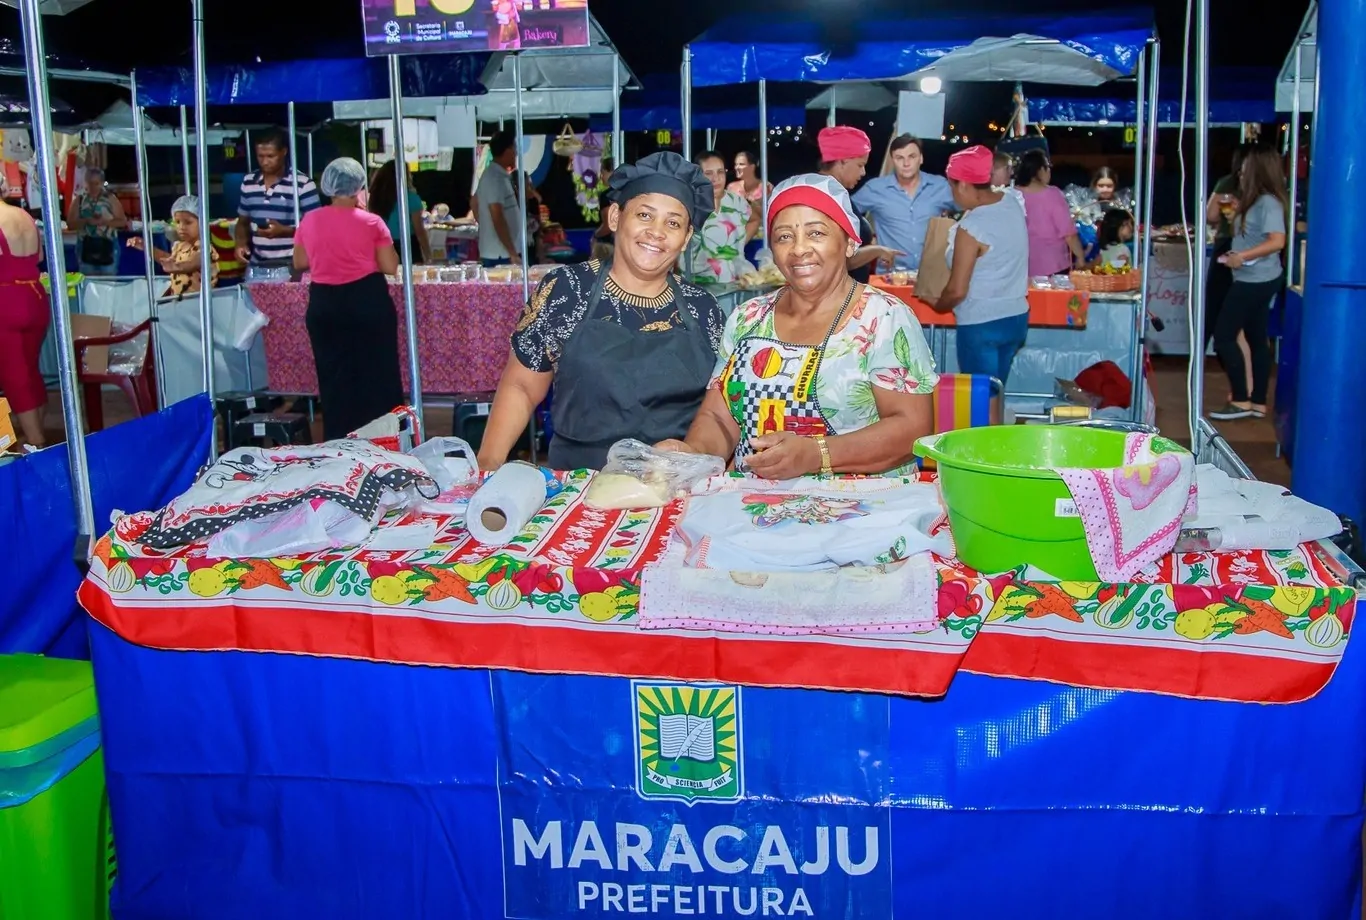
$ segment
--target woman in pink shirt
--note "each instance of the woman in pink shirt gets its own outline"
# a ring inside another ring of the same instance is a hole
[[[398,272],[398,255],[383,217],[358,208],[357,198],[365,184],[365,169],[355,159],[341,158],[327,164],[319,188],[330,204],[305,215],[295,235],[294,267],[311,272],[306,322],[317,371],[326,440],[340,439],[405,402],[399,362],[397,313],[384,276]]]
[[[1048,276],[1065,273],[1085,263],[1085,256],[1069,206],[1061,190],[1051,185],[1051,164],[1043,150],[1029,150],[1021,156],[1016,169],[1015,185],[1023,194],[1026,206],[1026,220],[1029,239],[1029,277]]]

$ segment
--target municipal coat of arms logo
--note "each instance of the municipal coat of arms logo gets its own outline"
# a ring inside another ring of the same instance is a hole
[[[735,686],[637,682],[631,684],[636,719],[635,742],[638,766],[636,789],[641,798],[681,801],[689,805],[699,802],[736,802],[743,796],[740,720],[740,690]]]

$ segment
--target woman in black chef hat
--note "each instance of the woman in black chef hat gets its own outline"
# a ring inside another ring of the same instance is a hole
[[[613,442],[630,437],[651,444],[684,436],[699,407],[713,370],[725,317],[711,295],[673,275],[674,270],[693,233],[714,209],[713,187],[700,168],[672,152],[660,152],[614,171],[610,179],[608,225],[616,237],[613,260],[562,266],[546,277],[532,295],[512,337],[512,349],[497,390],[479,455],[480,469],[491,470],[501,466],[553,384],[553,436],[548,463],[555,469],[600,469]]]

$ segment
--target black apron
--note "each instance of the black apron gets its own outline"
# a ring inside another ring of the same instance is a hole
[[[683,326],[666,332],[636,332],[623,327],[614,317],[597,315],[611,263],[603,263],[589,297],[584,316],[563,347],[555,379],[552,412],[554,433],[549,450],[549,463],[555,470],[601,469],[612,444],[626,438],[636,438],[648,444],[685,435],[699,409],[715,363],[715,355],[707,335],[691,315],[673,275],[668,280]]]

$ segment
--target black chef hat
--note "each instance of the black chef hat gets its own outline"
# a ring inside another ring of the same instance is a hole
[[[608,200],[623,207],[629,200],[643,194],[658,193],[674,198],[684,205],[690,216],[693,228],[699,228],[715,208],[714,192],[711,182],[703,173],[701,168],[674,152],[666,151],[652,154],[614,171],[611,175]]]

